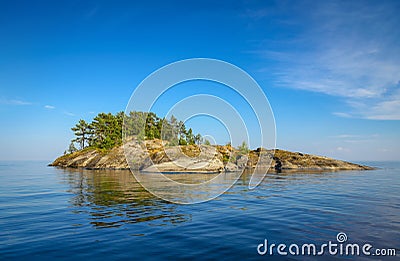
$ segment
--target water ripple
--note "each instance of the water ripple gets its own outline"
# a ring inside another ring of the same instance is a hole
[[[261,185],[256,190],[249,190],[247,184],[250,175],[243,175],[236,185],[219,198],[206,203],[191,205],[178,205],[169,203],[154,197],[142,188],[128,171],[65,170],[45,167],[45,163],[30,162],[26,163],[0,163],[0,256],[6,258],[27,259],[46,258],[69,259],[87,258],[94,259],[194,259],[259,259],[255,247],[266,238],[272,242],[295,243],[322,243],[336,239],[337,232],[344,231],[351,242],[368,242],[379,247],[398,247],[400,242],[400,194],[399,163],[374,171],[356,172],[268,174]],[[327,260],[340,257],[327,256]],[[289,257],[294,260],[308,258]]]

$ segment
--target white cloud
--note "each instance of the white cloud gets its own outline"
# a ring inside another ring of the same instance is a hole
[[[0,104],[7,105],[33,105],[31,104],[33,103],[29,102],[23,100],[17,99],[8,99],[0,98]]]
[[[379,137],[379,134],[364,135],[354,134],[338,134],[340,135],[330,136],[333,138],[343,139],[352,138],[375,138]]]
[[[336,148],[336,151],[341,152],[349,152],[352,151],[348,148],[345,148],[345,147],[340,146]]]
[[[70,116],[74,116],[76,115],[72,113],[67,111],[64,111],[64,114]]]
[[[342,112],[333,112],[332,114],[339,117],[348,118],[352,118],[352,115],[348,113]]]
[[[399,4],[393,3],[371,2],[351,2],[319,1],[314,3],[310,10],[300,10],[303,14],[290,19],[297,19],[297,24],[303,26],[303,30],[298,30],[296,35],[286,41],[282,41],[278,44],[267,41],[257,53],[274,64],[272,68],[264,69],[273,72],[275,84],[282,87],[300,89],[340,97],[348,103],[347,111],[334,112],[333,114],[342,117],[356,117],[379,120],[400,120],[400,48],[398,44],[400,40],[397,27],[400,22],[400,17],[397,12]],[[292,41],[294,37],[298,41]]]
[[[332,137],[334,138],[341,138],[339,139],[346,138],[356,138],[360,137],[360,135],[348,134],[342,134],[338,135]]]
[[[340,144],[344,144],[344,143],[348,144],[352,144],[369,143],[374,142],[380,137],[379,134],[362,135],[356,134],[341,134],[339,135],[331,136],[330,138],[334,139],[332,140],[337,140]]]
[[[55,107],[50,105],[45,105],[44,108],[49,109],[55,109]]]
[[[386,120],[400,120],[400,96],[391,96],[384,100],[379,101],[374,104],[370,109],[370,112],[365,115],[367,119]]]

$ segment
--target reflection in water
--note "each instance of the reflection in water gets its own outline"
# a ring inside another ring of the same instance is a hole
[[[224,173],[224,172],[217,175],[210,174],[190,173],[169,174],[151,173],[135,173],[135,178],[146,188],[155,195],[161,198],[175,203],[188,204],[198,203],[208,201],[217,197],[229,189],[237,180],[240,176],[242,172],[234,172]],[[213,178],[209,179],[211,175]]]
[[[176,204],[170,203],[156,197],[145,190],[135,179],[130,171],[116,170],[94,170],[72,169],[58,169],[61,179],[68,183],[71,188],[67,191],[75,195],[70,200],[71,205],[75,207],[73,212],[79,214],[89,214],[90,223],[99,228],[108,227],[117,227],[127,223],[150,222],[154,225],[174,224],[187,221],[191,219],[191,214],[183,213]],[[305,178],[302,174],[268,173],[261,185],[265,188],[272,187],[281,191],[292,182],[300,183]],[[248,184],[253,172],[244,172],[237,181],[233,188],[226,192],[226,194],[242,194],[243,198],[247,196],[245,192],[248,191]],[[174,179],[183,182],[194,179],[199,180],[203,180],[207,174],[175,174]],[[221,175],[221,184],[228,182],[237,177],[228,174],[226,175]],[[263,198],[274,196],[274,192],[268,195],[257,195],[256,198]],[[204,196],[194,193],[189,195],[194,198]],[[309,173],[306,179],[308,183],[312,180]],[[314,180],[321,182],[320,177]],[[320,176],[317,174],[311,174],[311,175]]]
[[[182,260],[205,258],[212,260],[227,259],[247,260],[260,258],[256,250],[257,245],[267,239],[272,243],[315,243],[319,245],[330,240],[334,241],[339,231],[347,233],[350,242],[359,243],[367,242],[379,248],[396,248],[399,244],[400,232],[400,163],[383,164],[381,169],[370,171],[362,171],[323,173],[268,173],[262,184],[253,191],[249,190],[248,185],[251,174],[245,173],[230,190],[215,200],[203,204],[187,205],[177,205],[162,201],[148,193],[136,182],[130,171],[102,171],[46,168],[42,162],[0,164],[0,214],[0,256],[4,259],[29,260],[33,258],[42,259],[138,259]],[[332,256],[332,259],[340,259],[345,256]],[[183,179],[185,175],[179,175],[175,179]],[[197,177],[186,175],[189,179]]]
[[[166,202],[155,197],[149,193],[136,182],[130,171],[94,170],[77,170],[73,169],[63,170],[60,169],[62,177],[70,186],[69,192],[74,194],[70,201],[71,204],[76,207],[73,213],[86,214],[90,214],[90,223],[99,228],[106,227],[117,227],[127,223],[133,223],[153,221],[153,225],[163,225],[167,223],[173,224],[188,221],[192,215],[177,212],[177,205]]]

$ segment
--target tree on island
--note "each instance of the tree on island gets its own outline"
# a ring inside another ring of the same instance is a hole
[[[241,145],[239,145],[237,149],[238,149],[241,154],[246,154],[250,152],[248,151],[250,151],[248,146],[246,142],[244,140]]]
[[[199,145],[202,143],[202,136],[199,134],[197,134],[194,138],[196,144]]]
[[[186,126],[182,123],[184,122],[179,122],[179,145],[187,145],[186,135],[187,133]]]
[[[71,153],[69,154],[76,152],[77,150],[77,148],[75,146],[73,141],[72,140],[69,146],[68,153]],[[66,154],[65,152],[64,154]]]
[[[178,145],[199,144],[201,141],[201,134],[194,135],[192,129],[186,130],[186,127],[182,121],[178,121],[173,115],[170,120],[158,117],[154,112],[139,112],[133,111],[126,115],[122,111],[114,115],[110,113],[100,113],[89,123],[83,120],[79,120],[75,127],[71,128],[76,136],[72,141],[72,145],[75,142],[79,144],[80,149],[90,147],[108,150],[113,148],[122,144],[122,127],[128,136],[136,136],[139,141],[147,140],[160,139],[167,141],[173,146]]]
[[[80,119],[78,123],[73,127],[70,129],[75,132],[74,133],[76,137],[72,142],[76,142],[80,145],[80,149],[84,149],[89,139],[89,135],[91,135],[91,131],[88,122],[87,124],[85,120]]]
[[[186,135],[187,139],[186,139],[188,144],[190,145],[194,145],[195,143],[195,135],[194,137],[193,132],[191,128],[190,127]]]
[[[122,124],[124,115],[122,111],[116,114],[117,115],[102,113],[98,114],[93,120],[91,124],[90,124],[93,131],[92,134],[93,134],[90,140],[90,146],[96,147],[102,149],[110,149],[114,147],[122,144]]]

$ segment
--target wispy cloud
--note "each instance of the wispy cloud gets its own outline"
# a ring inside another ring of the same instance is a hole
[[[74,116],[76,115],[72,113],[67,111],[62,112],[66,115],[70,116]]]
[[[339,117],[346,118],[352,118],[352,115],[348,113],[344,112],[333,112],[332,114]]]
[[[353,138],[358,137],[356,138],[360,137],[360,135],[348,134],[339,134],[341,135],[331,136],[334,138],[340,138],[338,139],[347,138]]]
[[[33,103],[29,102],[23,100],[17,99],[10,99],[0,98],[0,104],[7,105],[33,105],[31,104]]]
[[[347,148],[343,147],[340,146],[335,149],[338,151],[342,151],[340,152],[345,151],[346,152],[351,151]]]
[[[375,141],[379,138],[379,134],[364,135],[354,134],[342,134],[329,137],[335,140],[338,140],[341,144],[348,143],[352,144],[357,143],[366,143]]]
[[[43,107],[50,110],[55,109],[55,107],[50,105],[46,105]]]
[[[343,98],[348,104],[347,110],[333,113],[341,117],[357,117],[380,120],[400,120],[400,53],[398,27],[400,20],[398,13],[400,2],[354,2],[319,1],[314,3],[310,10],[301,10],[302,14],[292,19],[297,19],[298,24],[304,25],[304,30],[299,30],[295,36],[278,44],[265,42],[265,46],[256,51],[260,56],[274,63],[273,70],[276,85],[284,87],[323,93]],[[292,38],[297,38],[294,42]]]
[[[368,137],[371,138],[375,138],[379,137],[379,134],[362,135],[358,134],[338,134],[340,135],[331,136],[331,138],[337,138],[341,139],[348,138],[364,138]]]
[[[396,94],[397,95],[392,95],[388,97],[385,99],[381,99],[372,106],[370,107],[369,112],[365,116],[370,119],[385,120],[400,120],[400,95]]]

